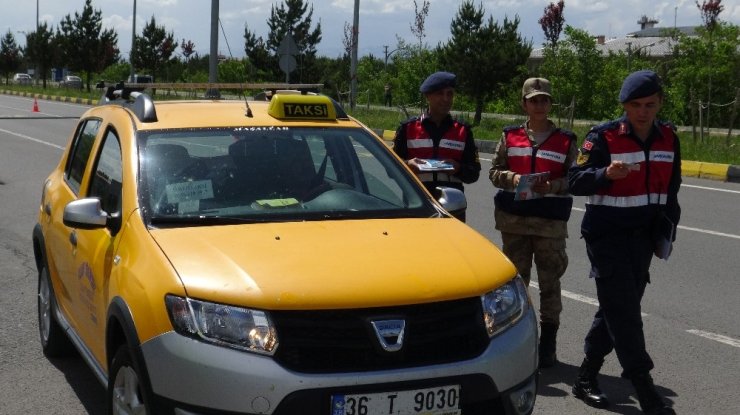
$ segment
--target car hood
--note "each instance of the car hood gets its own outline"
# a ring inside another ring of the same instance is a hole
[[[488,240],[468,226],[454,219],[408,219],[348,221],[319,221],[160,229],[152,230],[151,234],[173,265],[190,297],[223,303],[267,309],[321,309],[375,307],[430,302],[475,296],[499,286],[512,278],[516,272],[510,261]]]

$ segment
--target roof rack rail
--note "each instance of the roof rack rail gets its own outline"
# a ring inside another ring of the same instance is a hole
[[[133,87],[120,82],[115,85],[108,85],[104,82],[100,82],[95,87],[99,89],[106,89],[100,100],[98,105],[119,105],[123,107],[129,108],[140,121],[145,123],[158,121],[154,102],[149,95],[141,92],[146,88],[140,85]]]

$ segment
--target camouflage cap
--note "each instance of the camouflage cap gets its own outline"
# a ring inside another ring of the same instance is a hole
[[[528,78],[524,83],[522,89],[522,98],[529,99],[535,96],[540,95],[545,95],[551,98],[551,86],[550,81],[544,78]]]

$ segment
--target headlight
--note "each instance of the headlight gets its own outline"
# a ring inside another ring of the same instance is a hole
[[[526,286],[519,276],[504,285],[496,289],[481,296],[484,321],[488,335],[492,337],[506,328],[512,325],[522,317],[527,308],[529,303]]]
[[[274,327],[267,313],[262,311],[201,301],[167,294],[165,300],[171,322],[176,331],[183,335],[202,339],[209,342],[242,350],[270,355],[274,353],[278,345],[277,335]]]

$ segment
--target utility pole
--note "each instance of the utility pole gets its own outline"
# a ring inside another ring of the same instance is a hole
[[[39,40],[39,0],[37,0],[36,3],[36,34],[35,38]],[[45,84],[46,74],[39,74],[38,71],[38,64],[37,66],[34,70],[37,83],[38,83],[39,78],[41,79],[45,87]]]
[[[135,82],[134,74],[135,76],[134,63],[134,49],[136,34],[136,0],[133,0],[133,4],[132,27],[132,38],[131,47],[129,55],[130,61],[130,75],[129,82]]]
[[[214,84],[217,82],[218,61],[218,32],[219,10],[219,0],[211,0],[210,50],[209,67],[209,83]],[[218,88],[209,88],[206,92],[206,98],[217,99],[221,97]]]
[[[351,73],[350,103],[350,108],[354,110],[356,104],[357,74],[357,63],[359,24],[359,12],[360,0],[355,0],[354,7],[354,15],[352,33],[351,65],[350,69]]]

